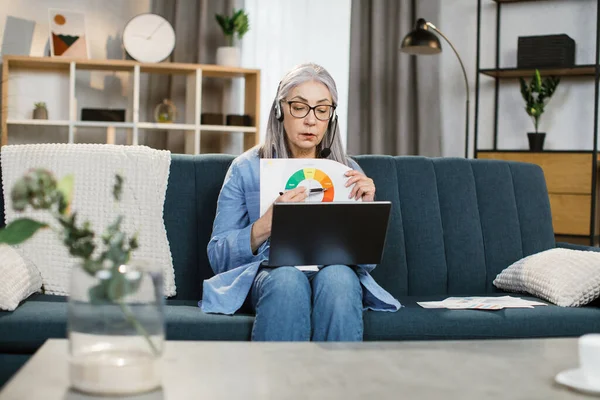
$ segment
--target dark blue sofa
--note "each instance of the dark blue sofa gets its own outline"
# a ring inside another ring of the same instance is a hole
[[[591,332],[600,332],[600,309],[597,304],[581,308],[539,307],[532,309],[510,309],[498,311],[440,310],[422,309],[415,302],[426,300],[440,300],[450,295],[505,295],[493,286],[492,281],[501,270],[522,257],[557,246],[554,240],[549,201],[542,169],[534,165],[501,161],[364,155],[355,158],[367,174],[375,180],[378,200],[391,200],[393,205],[383,261],[372,276],[406,306],[396,313],[365,312],[365,340],[402,340],[545,337],[575,336]],[[254,316],[241,313],[235,316],[205,315],[196,305],[202,294],[202,281],[213,275],[205,251],[211,233],[217,198],[227,169],[234,157],[225,155],[207,155],[195,156],[173,155],[164,215],[176,273],[177,296],[166,301],[167,338],[174,340],[249,340]],[[0,312],[0,386],[49,338],[64,338],[66,334],[66,298],[37,294],[22,303],[14,312]]]

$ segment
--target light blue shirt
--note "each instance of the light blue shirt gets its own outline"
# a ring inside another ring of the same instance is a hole
[[[227,173],[218,200],[216,215],[213,226],[212,237],[208,245],[208,257],[215,276],[203,282],[203,299],[198,304],[205,313],[233,314],[242,306],[250,290],[260,265],[269,258],[269,240],[265,241],[254,255],[251,249],[250,235],[253,223],[260,217],[260,161],[256,147],[235,158]],[[356,271],[363,288],[363,308],[379,311],[397,311],[401,306],[399,302],[374,281],[369,273],[376,265],[358,265]],[[361,168],[351,159],[352,168],[362,172]]]

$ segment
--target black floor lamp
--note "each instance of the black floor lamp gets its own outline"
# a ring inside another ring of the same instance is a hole
[[[440,42],[436,35],[429,31],[430,29],[436,32],[446,40],[453,50],[457,57],[460,63],[464,77],[466,88],[466,106],[465,129],[465,158],[468,158],[469,136],[469,86],[466,72],[461,58],[453,45],[447,37],[432,24],[421,18],[416,23],[415,29],[405,36],[402,42],[400,50],[405,53],[417,55],[428,55],[440,53],[442,50]]]

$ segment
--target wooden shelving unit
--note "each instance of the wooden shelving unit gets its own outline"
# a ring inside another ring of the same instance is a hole
[[[570,68],[538,68],[543,76],[553,75],[563,77],[583,76],[588,77],[594,77],[596,69],[595,65],[581,65]],[[492,77],[502,79],[510,79],[531,76],[535,73],[535,69],[502,68],[504,69],[480,69],[479,73]]]
[[[165,63],[149,64],[125,60],[100,60],[13,56],[3,56],[2,84],[1,145],[7,145],[11,126],[60,126],[68,128],[68,143],[74,143],[77,127],[95,127],[111,129],[122,128],[129,130],[130,144],[138,145],[139,129],[175,131],[184,131],[186,135],[186,153],[200,154],[200,136],[203,131],[218,132],[242,132],[244,136],[244,149],[246,150],[258,143],[259,137],[260,103],[260,70],[228,67],[213,65],[174,63]],[[81,121],[77,119],[75,74],[77,70],[95,71],[128,72],[132,74],[133,95],[131,121],[123,122],[107,122]],[[9,94],[10,78],[12,72],[26,70],[48,71],[59,74],[68,75],[69,82],[68,119],[50,120],[18,119],[9,117],[10,102],[13,98],[13,94]],[[140,100],[140,77],[141,73],[152,73],[187,76],[186,95],[185,123],[159,123],[139,120]],[[205,77],[229,79],[244,78],[244,113],[252,118],[253,126],[201,125],[202,99],[202,80]]]
[[[562,240],[596,245],[600,236],[600,221],[598,216],[600,193],[600,186],[598,170],[598,121],[600,65],[600,0],[597,1],[596,16],[596,33],[595,64],[577,65],[570,68],[538,68],[544,76],[553,75],[565,78],[586,77],[595,83],[594,106],[594,119],[593,150],[569,151],[544,151],[540,153],[518,150],[498,149],[498,95],[500,82],[507,79],[528,78],[534,74],[534,69],[500,68],[500,50],[501,11],[504,3],[537,2],[545,0],[493,0],[496,4],[496,40],[495,68],[481,69],[480,64],[481,13],[483,0],[478,0],[477,19],[477,70],[475,96],[475,115],[474,154],[475,158],[510,160],[538,164],[543,169],[547,184],[552,212],[554,232]],[[480,76],[492,77],[495,81],[493,145],[491,149],[478,149],[478,128]]]
[[[544,173],[552,210],[553,225],[555,234],[559,236],[588,237],[590,230],[591,207],[594,200],[592,194],[593,165],[592,152],[566,151],[546,151],[538,153],[526,151],[489,151],[479,150],[477,158],[516,161],[536,164],[541,166]],[[600,224],[595,224],[595,236],[600,233]]]

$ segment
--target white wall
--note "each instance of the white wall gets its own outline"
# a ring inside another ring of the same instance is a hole
[[[552,0],[551,1],[504,4],[501,12],[500,67],[516,67],[517,36],[565,33],[576,41],[576,64],[593,64],[595,57],[594,47],[596,28],[596,0]],[[545,145],[546,149],[592,149],[593,129],[594,82],[592,78],[563,78],[541,119],[540,130],[547,133]],[[470,129],[472,142],[474,127],[475,78],[476,71],[477,2],[472,0],[441,1],[441,21],[432,21],[454,44],[463,59],[471,86],[471,114]],[[442,42],[444,50],[441,56],[442,67],[444,72],[441,90],[442,98],[443,156],[462,156],[464,152],[464,82],[458,61],[449,47]],[[499,89],[498,149],[528,149],[526,132],[533,132],[533,124],[525,112],[517,80],[502,80]],[[479,149],[491,148],[493,143],[494,80],[481,74],[480,81],[479,125]],[[489,0],[482,0],[481,68],[495,68],[495,3]]]
[[[48,56],[48,39],[49,31],[48,8],[63,9],[85,13],[90,58],[95,59],[122,58],[121,41],[121,33],[127,22],[135,15],[149,11],[151,0],[19,0],[0,0],[0,43],[3,43],[4,28],[7,15],[36,22],[29,56]],[[68,81],[65,75],[52,81],[41,79],[43,74],[36,74],[40,79],[33,77],[29,73],[22,78],[16,77],[17,82],[11,82],[9,88],[12,93],[19,91],[20,97],[8,111],[11,118],[31,118],[31,110],[35,101],[45,101],[48,105],[50,119],[66,119],[69,111],[65,109],[68,99]],[[81,71],[77,73],[76,92],[79,118],[81,106],[124,108],[130,103],[131,79],[130,74]],[[99,141],[104,139],[104,134],[98,130],[78,128],[78,137],[84,140]],[[11,127],[11,133],[22,131],[16,127]],[[22,129],[24,135],[31,129],[26,127]],[[121,142],[126,137],[122,131]],[[57,128],[44,128],[51,131]]]
[[[249,15],[251,29],[242,40],[242,67],[261,69],[261,99],[260,138],[264,138],[268,116],[279,82],[283,75],[295,65],[306,62],[314,62],[321,65],[329,71],[336,82],[339,94],[338,111],[342,141],[346,145],[347,106],[349,71],[350,25],[350,0],[245,0],[245,8]]]

